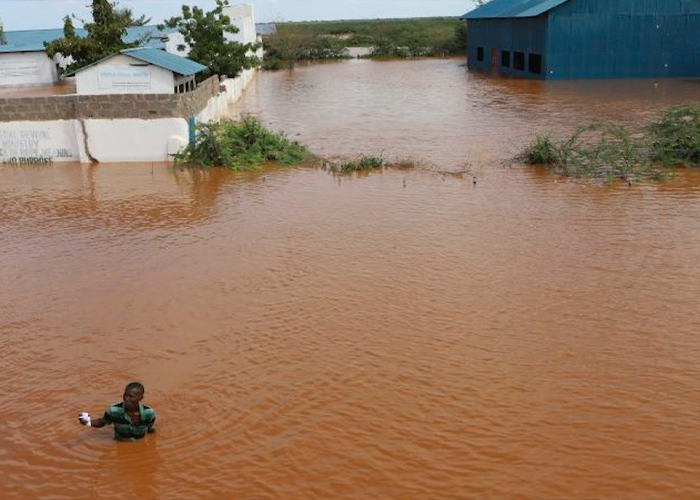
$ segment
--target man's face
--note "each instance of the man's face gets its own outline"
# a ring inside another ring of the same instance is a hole
[[[137,409],[139,403],[143,397],[143,393],[137,388],[132,388],[125,391],[123,397],[123,403],[125,408],[131,410]]]

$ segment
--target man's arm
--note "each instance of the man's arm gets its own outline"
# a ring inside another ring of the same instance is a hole
[[[99,428],[103,427],[108,424],[103,420],[105,419],[102,418],[98,418],[91,421],[91,427]]]

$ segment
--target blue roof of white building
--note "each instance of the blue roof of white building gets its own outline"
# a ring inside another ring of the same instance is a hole
[[[40,52],[45,50],[44,42],[49,42],[63,37],[63,29],[46,29],[43,30],[6,31],[5,36],[7,43],[0,46],[0,53],[15,52]],[[164,48],[164,40],[166,36],[178,30],[167,28],[163,31],[159,31],[156,26],[143,26],[141,27],[133,27],[128,29],[124,41],[128,43],[137,41],[148,35],[148,39],[144,43],[145,46],[155,48]],[[88,33],[82,28],[76,30],[77,37],[85,37]]]
[[[66,76],[72,76],[96,65],[100,64],[121,54],[165,69],[184,76],[190,76],[207,69],[207,67],[190,59],[169,53],[163,50],[154,48],[142,47],[133,49],[126,49],[117,54],[114,54],[67,74]]]
[[[138,48],[136,49],[129,49],[121,51],[121,53],[128,56],[163,68],[184,76],[190,76],[207,69],[207,67],[197,62],[187,58],[169,53],[163,50],[151,48]]]
[[[504,18],[519,18],[536,17],[564,3],[569,0],[491,0],[491,1],[465,14],[461,19],[481,19]]]

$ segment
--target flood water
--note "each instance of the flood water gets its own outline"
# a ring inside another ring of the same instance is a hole
[[[0,166],[0,413],[4,427],[0,437],[0,488],[5,499],[108,499],[125,495],[148,499],[492,499],[694,498],[700,490],[700,217],[700,175],[682,172],[667,184],[609,185],[558,180],[540,170],[501,164],[533,130],[566,131],[575,124],[600,116],[638,125],[667,105],[692,99],[700,87],[693,81],[552,83],[493,80],[469,73],[454,60],[375,63],[364,61],[301,67],[292,72],[262,73],[232,113],[251,112],[326,156],[351,156],[366,152],[424,159],[427,168],[338,178],[316,169],[266,169],[256,173],[182,172],[163,165],[106,165]],[[158,411],[158,432],[137,443],[114,443],[109,429],[81,428],[76,417],[81,410],[98,416],[133,378],[146,384],[145,402]],[[464,177],[441,172],[465,169]]]

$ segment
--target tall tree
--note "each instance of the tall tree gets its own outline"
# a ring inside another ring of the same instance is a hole
[[[150,20],[143,16],[135,18],[131,10],[124,8],[118,8],[116,3],[112,3],[107,0],[92,0],[92,12],[93,22],[84,24],[84,28],[87,33],[86,37],[77,37],[72,20],[75,16],[68,16],[64,17],[63,37],[45,44],[47,54],[53,58],[57,53],[67,57],[72,57],[73,61],[64,71],[70,72],[125,49],[140,46],[148,39],[147,35],[131,43],[127,43],[123,41],[129,27],[143,26]]]
[[[3,45],[7,43],[6,38],[4,33],[2,21],[0,19],[0,45]]]
[[[248,55],[258,48],[257,44],[243,44],[233,41],[227,40],[226,34],[235,34],[240,30],[232,24],[230,18],[222,12],[229,4],[229,0],[216,0],[216,8],[208,13],[196,6],[182,5],[182,15],[173,17],[159,25],[159,29],[176,28],[183,37],[185,42],[191,50],[187,57],[208,67],[210,71],[201,73],[198,78],[205,78],[212,74],[225,75],[232,78],[238,76],[242,71],[259,65],[260,61],[255,55]],[[180,45],[179,49],[184,50],[186,45]]]

